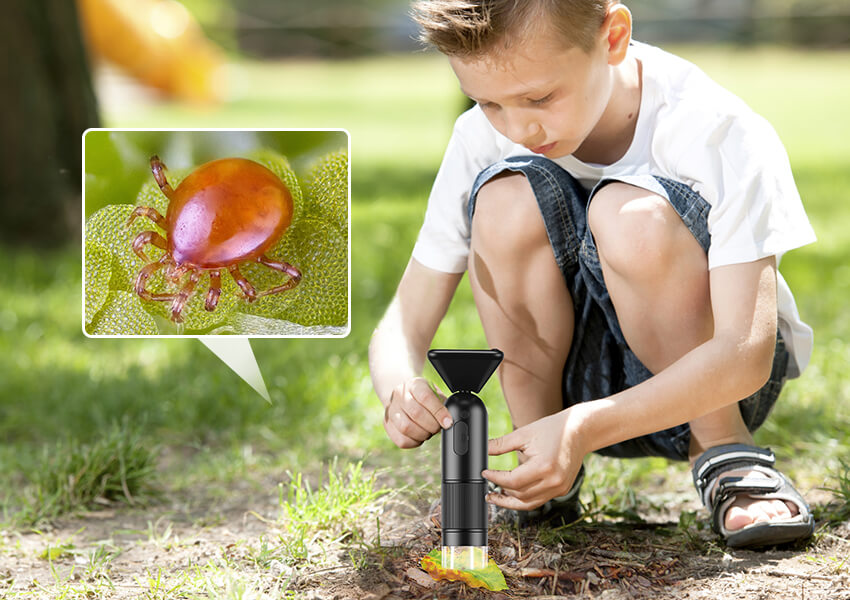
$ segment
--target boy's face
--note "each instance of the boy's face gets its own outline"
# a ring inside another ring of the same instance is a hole
[[[577,151],[600,121],[611,95],[612,79],[608,62],[607,45],[600,42],[588,53],[576,47],[566,49],[552,34],[543,31],[540,36],[515,45],[515,50],[501,51],[498,55],[472,59],[449,56],[449,61],[465,94],[478,103],[494,128],[514,142],[549,158],[556,158],[572,154]]]

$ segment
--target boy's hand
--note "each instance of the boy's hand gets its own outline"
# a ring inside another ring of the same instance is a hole
[[[512,451],[519,451],[526,457],[525,462],[511,471],[485,470],[482,474],[485,478],[503,488],[503,494],[491,493],[486,497],[489,502],[509,509],[520,510],[530,510],[535,509],[554,497],[566,494],[574,482],[585,454],[575,419],[571,419],[570,408],[517,429],[509,434],[489,441],[488,455],[499,455]]]
[[[444,405],[445,397],[440,392],[433,390],[423,377],[415,377],[395,387],[392,391],[389,404],[385,407],[384,426],[390,439],[400,448],[411,448],[419,446],[442,428],[450,428],[453,422],[451,415]]]

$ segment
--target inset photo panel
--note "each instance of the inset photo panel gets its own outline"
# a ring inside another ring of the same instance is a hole
[[[222,335],[288,337],[345,337],[350,330],[350,140],[346,130],[155,130],[89,129],[83,134],[83,251],[82,329],[88,337],[193,336]]]

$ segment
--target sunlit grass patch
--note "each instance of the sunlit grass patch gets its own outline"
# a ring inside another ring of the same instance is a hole
[[[15,517],[26,524],[51,519],[72,512],[118,502],[133,505],[148,501],[156,494],[155,482],[156,478],[155,466],[157,451],[141,438],[140,434],[124,425],[114,425],[101,437],[89,443],[71,439],[46,446],[35,469],[28,474],[31,484],[24,494],[24,507]]]
[[[343,470],[335,460],[327,469],[328,480],[315,490],[301,473],[289,473],[290,481],[288,485],[280,484],[280,499],[281,515],[279,521],[285,530],[280,536],[281,547],[290,561],[308,561],[325,552],[326,545],[333,541],[341,542],[348,538],[362,536],[362,527],[365,521],[378,514],[377,500],[389,493],[388,489],[376,487],[376,473],[364,473],[362,462],[347,465]]]

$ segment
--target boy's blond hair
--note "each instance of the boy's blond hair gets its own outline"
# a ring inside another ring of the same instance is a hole
[[[433,46],[448,56],[475,57],[488,53],[506,50],[511,47],[511,43],[543,30],[544,26],[551,25],[564,41],[566,47],[578,47],[588,52],[595,42],[597,33],[606,16],[611,0],[416,0],[413,5],[413,17],[421,27],[420,40]]]

